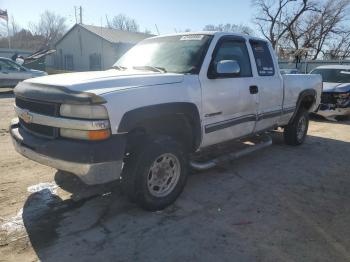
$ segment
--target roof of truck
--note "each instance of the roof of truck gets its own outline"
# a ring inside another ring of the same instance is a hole
[[[263,41],[267,42],[267,40],[253,36],[252,36],[245,34],[233,32],[229,32],[213,31],[199,31],[195,32],[185,32],[177,33],[167,34],[156,36],[153,37],[153,38],[170,36],[183,35],[208,35],[221,36],[230,35],[234,36],[238,36],[251,39]]]

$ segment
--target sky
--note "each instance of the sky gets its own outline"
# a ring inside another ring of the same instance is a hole
[[[27,27],[28,23],[38,21],[40,15],[43,11],[48,10],[53,11],[67,18],[67,23],[69,27],[75,24],[74,6],[82,6],[83,10],[83,23],[101,26],[106,24],[106,16],[110,19],[115,15],[122,13],[128,16],[136,19],[142,31],[147,29],[156,34],[156,24],[161,34],[170,33],[177,31],[183,31],[187,29],[194,31],[202,30],[205,25],[210,24],[231,23],[248,25],[255,29],[252,23],[252,18],[254,11],[250,0],[201,0],[176,0],[172,1],[156,0],[150,0],[144,1],[136,0],[132,1],[128,0],[62,0],[0,0],[0,9],[7,9],[10,17],[14,17],[15,21],[22,27]]]

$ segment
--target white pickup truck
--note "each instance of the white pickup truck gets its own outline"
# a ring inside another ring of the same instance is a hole
[[[290,145],[303,144],[308,128],[308,112],[316,111],[319,105],[322,89],[322,78],[318,75],[281,75],[273,50],[268,42],[254,37],[232,33],[215,33],[201,32],[195,33],[170,35],[151,38],[143,41],[127,52],[110,70],[98,72],[87,72],[56,75],[27,80],[17,85],[15,92],[16,99],[15,110],[18,116],[11,124],[10,131],[16,151],[28,158],[48,166],[75,174],[88,184],[97,184],[119,179],[127,195],[142,207],[149,210],[159,210],[174,202],[184,188],[189,168],[204,169],[213,166],[213,161],[200,162],[198,156],[208,148],[231,141],[262,134],[280,127],[284,129],[285,142]]]

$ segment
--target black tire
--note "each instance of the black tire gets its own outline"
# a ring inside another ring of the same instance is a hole
[[[284,129],[284,137],[285,143],[289,145],[296,146],[303,144],[305,140],[308,131],[309,123],[309,116],[308,112],[304,109],[301,108],[297,113],[292,122],[289,123]]]
[[[123,169],[122,177],[121,181],[123,192],[128,196],[131,201],[135,202],[141,207],[146,210],[153,211],[161,210],[175,202],[175,201],[181,193],[186,183],[188,172],[188,157],[186,151],[183,146],[170,137],[162,136],[154,138],[145,138],[146,141],[132,152],[125,161],[125,165]],[[157,186],[151,186],[150,177],[154,178],[153,175],[157,181],[161,180],[165,183],[164,187],[171,185],[169,192],[165,192],[164,195],[156,195],[163,189],[158,187],[159,192],[156,191]],[[172,169],[171,162],[173,166],[179,167],[179,172],[171,172],[178,174],[177,179],[171,178],[175,180],[168,182],[166,171]],[[168,162],[169,167],[161,167],[152,174],[151,168],[159,164],[166,165],[165,161],[166,157],[170,157],[169,164]]]

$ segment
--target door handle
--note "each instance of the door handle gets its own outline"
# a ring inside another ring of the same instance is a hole
[[[258,86],[253,85],[249,87],[250,93],[253,94],[257,94],[259,91]]]

